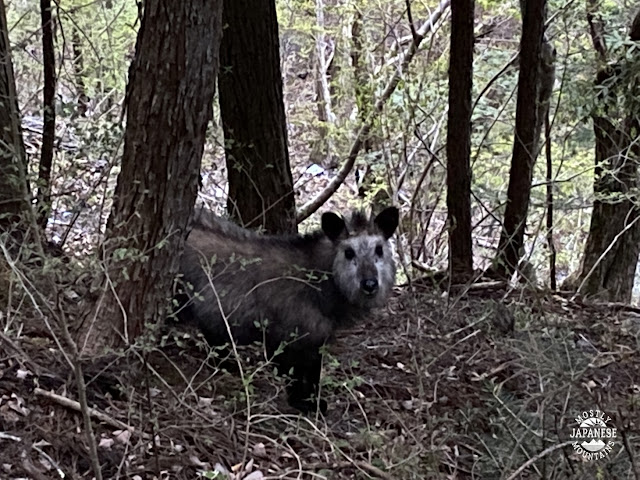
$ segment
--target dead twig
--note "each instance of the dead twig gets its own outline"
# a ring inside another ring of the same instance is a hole
[[[506,480],[513,480],[518,477],[521,473],[534,463],[540,459],[561,448],[563,448],[574,443],[574,441],[567,441],[562,443],[548,448],[544,450],[538,454],[528,460],[509,476]]]
[[[8,265],[20,282],[22,287],[34,306],[53,335],[54,340],[63,354],[65,359],[74,370],[79,399],[78,410],[82,414],[92,467],[96,480],[102,480],[102,474],[97,452],[97,446],[92,428],[86,396],[86,388],[79,359],[77,346],[70,334],[66,317],[60,303],[62,297],[58,296],[56,308],[54,309],[40,291],[36,288],[26,274],[18,266],[17,262],[13,259],[4,245],[0,244],[0,248]],[[71,351],[71,357],[65,350],[57,336],[53,334],[53,330],[46,316],[42,310],[41,305],[45,306],[56,320],[61,329],[62,336]],[[57,287],[50,277],[46,277],[49,281],[50,291],[58,291]]]
[[[33,392],[37,395],[50,399],[64,407],[82,413],[82,409],[79,402],[57,394],[36,387]],[[135,433],[135,427],[130,426],[119,420],[115,419],[103,412],[95,408],[88,408],[87,410],[90,417],[99,420],[114,428],[121,430],[126,430],[132,433]],[[149,434],[140,433],[141,436],[146,439],[150,438]]]

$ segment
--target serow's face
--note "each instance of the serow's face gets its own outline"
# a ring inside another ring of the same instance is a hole
[[[398,224],[398,210],[390,206],[372,221],[364,222],[363,217],[354,215],[350,225],[332,213],[323,215],[323,228],[328,237],[335,242],[337,251],[333,265],[333,276],[335,284],[351,304],[375,307],[384,305],[394,284],[395,278],[395,265],[389,239],[393,234]]]

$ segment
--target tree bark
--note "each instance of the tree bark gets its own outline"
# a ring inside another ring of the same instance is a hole
[[[335,116],[332,111],[332,98],[328,78],[330,74],[329,67],[333,62],[333,57],[336,47],[326,40],[324,14],[324,7],[323,0],[316,0],[315,4],[316,18],[315,54],[316,96],[316,103],[318,111],[318,138],[314,140],[310,155],[311,161],[322,165],[326,168],[335,168],[337,164],[335,159],[333,142],[330,136],[330,128],[335,122]],[[329,51],[329,61],[326,60]]]
[[[358,122],[363,125],[370,116],[374,108],[375,100],[373,90],[373,84],[368,63],[367,51],[362,12],[356,9],[351,31],[352,42],[351,49],[351,59],[353,68],[355,101],[358,111]],[[376,175],[375,166],[383,165],[379,137],[376,133],[378,128],[374,125],[363,141],[362,148],[365,154],[360,163],[360,169],[356,170],[356,177],[359,197],[366,198],[371,204],[373,211],[380,211],[389,203],[390,195],[386,188],[382,189],[378,188],[371,196],[371,194],[380,175]]]
[[[229,186],[228,209],[232,217],[245,226],[255,227],[262,226],[268,231],[274,233],[293,232],[297,231],[293,185],[288,153],[286,119],[283,100],[283,89],[280,65],[278,28],[276,13],[275,0],[225,0],[223,12],[224,29],[220,53],[221,63],[221,73],[219,77],[219,97],[224,134]]]
[[[469,280],[473,272],[471,230],[471,207],[470,203],[471,187],[470,153],[471,145],[471,101],[473,66],[474,32],[474,0],[458,0],[451,4],[451,40],[449,74],[449,102],[447,140],[447,205],[449,228],[449,263],[451,283],[463,283]]]
[[[161,0],[147,0],[137,41],[135,57],[129,71],[127,118],[121,171],[119,175],[112,209],[103,246],[107,276],[100,284],[102,295],[86,318],[81,337],[81,350],[88,354],[103,346],[110,346],[133,341],[142,332],[146,322],[154,322],[165,317],[171,288],[197,194],[199,172],[207,126],[211,118],[221,32],[222,0],[192,0],[188,2],[165,2]]]
[[[84,117],[87,113],[89,108],[89,96],[88,98],[84,77],[84,60],[82,43],[78,27],[74,25],[72,29],[73,68],[76,91],[78,96],[77,103],[77,114]]]
[[[38,183],[38,223],[44,231],[47,225],[51,204],[51,172],[53,161],[55,134],[55,101],[56,79],[52,13],[51,8],[51,0],[40,0],[43,53],[44,81],[43,96],[43,131]]]
[[[515,135],[503,228],[495,262],[496,273],[501,277],[507,277],[516,270],[524,245],[524,237],[530,196],[533,168],[538,151],[538,140],[541,130],[542,121],[539,117],[542,113],[542,109],[538,108],[539,102],[540,82],[543,77],[541,69],[546,0],[528,0],[524,2],[523,17],[523,29],[520,47],[520,67],[517,98]]]
[[[0,0],[0,234],[9,233],[17,244],[21,243],[26,230],[24,215],[30,208],[25,151],[20,124],[20,114],[18,106],[13,68],[11,58],[5,7],[4,1]]]
[[[627,302],[631,301],[637,263],[640,251],[640,210],[638,206],[638,163],[640,159],[640,148],[637,143],[640,133],[640,78],[632,62],[628,61],[625,54],[613,65],[604,65],[596,77],[597,102],[592,117],[596,144],[595,157],[594,203],[589,232],[576,282],[570,280],[566,286],[579,289],[585,295],[598,296],[608,301]],[[601,61],[605,62],[610,55],[604,41],[604,28],[597,14],[597,4],[589,3],[588,18],[594,47]],[[640,25],[640,12],[637,13],[630,31],[630,40],[634,39],[634,25]]]
[[[355,103],[358,109],[358,120],[360,124],[364,124],[367,120],[371,112],[374,101],[374,96],[372,90],[372,82],[367,67],[366,49],[365,44],[363,18],[360,10],[356,10],[351,32],[352,43],[351,48],[351,56],[354,78],[354,83]],[[370,137],[364,139],[362,148],[368,154],[373,148],[373,139]]]

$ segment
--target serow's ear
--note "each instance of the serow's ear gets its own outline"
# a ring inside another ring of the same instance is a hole
[[[379,214],[378,214],[374,220],[374,223],[379,230],[386,239],[390,238],[394,233],[398,225],[399,221],[399,210],[395,207],[388,207]]]
[[[346,226],[344,220],[339,216],[331,212],[327,212],[322,215],[321,224],[322,229],[325,234],[330,240],[335,241],[344,233],[346,233]]]

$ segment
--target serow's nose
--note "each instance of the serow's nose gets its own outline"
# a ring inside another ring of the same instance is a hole
[[[365,279],[361,281],[361,288],[366,294],[371,295],[372,295],[377,291],[378,287],[378,283],[377,279]]]

